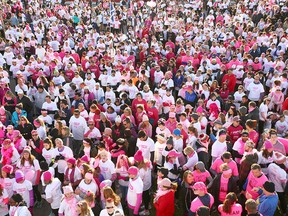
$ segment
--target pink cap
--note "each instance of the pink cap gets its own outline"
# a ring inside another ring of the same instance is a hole
[[[191,187],[195,190],[201,190],[205,192],[206,193],[207,193],[207,189],[206,185],[202,182],[197,182]]]
[[[2,167],[2,171],[8,174],[12,174],[13,172],[13,166],[9,165],[6,165]]]
[[[175,112],[169,112],[169,118],[175,118],[176,114]]]
[[[85,156],[82,156],[80,160],[86,163],[89,163],[89,159],[87,155],[83,155]]]
[[[52,175],[49,171],[45,171],[43,174],[43,178],[45,182],[46,180],[46,182],[51,180],[52,179]]]
[[[67,158],[67,163],[69,163],[73,165],[75,165],[76,161],[76,159],[74,158],[69,158],[68,160]]]
[[[40,127],[42,125],[35,119],[33,122],[35,126],[36,127]]]
[[[167,187],[167,188],[171,187],[171,183],[172,183],[170,179],[166,178],[162,179],[158,184],[159,187]]]
[[[15,138],[19,136],[21,135],[19,134],[21,134],[19,130],[14,130],[12,134],[12,137]]]
[[[12,131],[14,127],[12,125],[8,125],[7,128],[7,130],[12,129]]]
[[[138,162],[140,162],[144,160],[143,154],[141,150],[139,150],[135,153],[134,158],[134,160]]]
[[[32,135],[38,134],[37,130],[32,130],[31,132],[31,136]]]
[[[167,156],[170,157],[178,157],[182,154],[178,153],[174,148],[173,150],[169,151]]]
[[[5,139],[3,143],[1,143],[7,145],[11,144],[11,140],[9,139]]]
[[[24,174],[21,170],[17,170],[15,173],[15,178],[17,183],[18,183],[24,180],[25,178],[24,179]]]
[[[138,169],[137,167],[133,166],[132,166],[128,169],[128,173],[132,175],[136,175],[135,176],[137,175],[139,170]]]
[[[264,143],[265,149],[272,149],[273,148],[273,144],[268,140],[267,139]]]
[[[99,186],[100,186],[100,189],[102,189],[107,186],[111,187],[112,185],[112,181],[108,179],[103,181],[102,181]]]

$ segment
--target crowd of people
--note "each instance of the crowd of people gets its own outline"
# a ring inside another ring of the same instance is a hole
[[[287,215],[288,125],[288,64],[287,60],[288,30],[288,2],[284,0],[212,0],[128,1],[124,0],[82,1],[77,0],[70,2],[51,0],[0,1],[0,133],[1,154],[0,195],[0,216],[26,216],[33,215],[48,203],[52,215],[59,216],[128,216],[143,215],[170,216],[206,216],[210,215],[233,216],[260,216]]]

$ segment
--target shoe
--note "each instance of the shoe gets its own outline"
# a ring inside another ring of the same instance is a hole
[[[139,216],[143,216],[150,215],[150,214],[149,210],[144,210],[140,212],[139,211]]]

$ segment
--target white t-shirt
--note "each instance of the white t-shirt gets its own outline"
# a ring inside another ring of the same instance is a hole
[[[268,110],[268,106],[263,103],[262,103],[259,108],[259,118],[261,121],[265,121],[264,118],[263,118],[261,113],[264,113],[264,116],[267,117]]]
[[[198,156],[196,152],[195,152],[192,157],[186,158],[188,159],[186,164],[183,165],[184,168],[184,166],[186,167],[191,171],[195,170],[194,169],[195,164],[198,162]]]
[[[89,133],[87,137],[90,138],[101,138],[101,134],[98,128],[94,127],[90,133]],[[88,126],[85,130],[84,134],[86,134],[90,129]]]
[[[124,215],[123,210],[118,208],[114,211],[114,214],[110,215],[108,214],[107,209],[103,209],[100,213],[100,216],[115,216],[115,212],[117,211],[121,214],[119,215]]]
[[[57,153],[55,150],[56,149],[50,148],[52,149],[47,150],[44,148],[43,147],[42,154],[42,155],[45,159],[48,165],[52,162],[52,158],[53,159],[56,157]]]
[[[23,183],[18,183],[15,181],[13,185],[13,190],[15,193],[19,193],[22,196],[28,207],[30,206],[30,192],[32,189],[32,183],[30,181],[26,180],[25,179]]]
[[[138,149],[142,151],[144,159],[150,160],[150,153],[155,151],[155,148],[154,141],[150,138],[148,136],[147,140],[143,141],[141,141],[138,137],[137,142],[136,146],[138,147]]]
[[[139,169],[139,177],[142,179],[143,183],[143,191],[145,191],[151,188],[152,184],[152,183],[151,179],[152,181],[151,172],[152,166],[150,163],[150,167],[146,170],[143,168]]]
[[[58,213],[62,214],[66,216],[66,215],[68,216],[68,215],[70,216],[75,215],[75,212],[72,211],[75,209],[70,208],[70,207],[66,201],[64,198],[60,204],[59,210]],[[77,200],[75,197],[75,205],[77,205]]]
[[[15,181],[15,178],[9,179],[11,178],[6,178],[2,179],[3,181],[4,188],[5,188],[8,194],[9,198],[11,198],[13,194],[13,185]]]
[[[180,138],[179,139],[173,138],[174,148],[177,152],[182,152],[183,150],[183,140],[184,139]]]
[[[105,162],[104,163],[101,159],[99,162],[99,166],[101,170],[101,174],[102,174],[105,180],[111,180],[112,176],[112,174],[116,173],[115,167],[114,163],[110,160],[108,160]]]
[[[127,197],[127,203],[132,206],[136,206],[137,200],[137,194],[142,194],[143,192],[143,182],[141,178],[139,177],[135,178],[137,179],[129,179],[129,183]]]
[[[75,167],[74,176],[74,182],[75,182],[82,179],[82,177],[80,169],[77,167]],[[69,169],[68,172],[68,177],[70,180],[70,174],[71,176],[72,169]],[[67,166],[64,171],[64,176],[66,174],[66,170],[69,168]]]
[[[52,203],[50,203],[52,209],[58,209],[60,207],[61,199],[62,199],[61,184],[60,180],[58,178],[54,178],[52,182],[50,184],[46,185],[45,193],[46,197],[46,199],[52,199]]]
[[[12,206],[14,207],[10,207],[9,211],[9,215],[22,216],[31,216],[31,214],[29,210],[26,206]]]
[[[154,161],[157,165],[162,166],[162,160],[163,154],[162,154],[166,146],[166,143],[161,144],[157,141],[155,144],[155,146]]]
[[[258,101],[260,98],[260,94],[263,93],[264,93],[264,88],[262,84],[260,83],[256,84],[253,82],[249,84],[247,88],[247,91],[249,91],[248,99],[254,101]]]
[[[94,193],[95,194],[97,194],[99,190],[98,186],[95,182],[95,181],[92,180],[90,184],[86,184],[84,178],[80,183],[78,187],[81,191],[82,192],[86,194],[87,194],[88,191],[90,191]],[[81,201],[83,199],[79,197],[81,196],[77,196]]]
[[[34,158],[33,163],[31,166],[29,162],[25,160],[24,165],[21,165],[21,161],[19,160],[17,164],[17,167],[22,170],[25,176],[30,170],[31,172],[31,170],[35,172],[35,174],[32,180],[31,181],[32,185],[35,185],[36,177],[37,177],[36,173],[39,169],[40,172],[40,167],[39,162],[36,158],[35,160]]]
[[[222,154],[227,151],[227,146],[226,141],[224,142],[223,143],[218,140],[217,140],[213,143],[212,147],[211,156],[216,158],[221,157]]]

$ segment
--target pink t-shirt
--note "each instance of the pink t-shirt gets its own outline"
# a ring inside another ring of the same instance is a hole
[[[211,168],[217,172],[217,174],[220,173],[220,166],[225,163],[224,162],[222,159],[223,158],[217,158],[211,166]],[[232,175],[234,176],[238,176],[239,174],[237,165],[235,161],[231,160],[228,164],[228,165],[231,169],[232,171]]]
[[[190,209],[192,212],[197,212],[197,211],[201,206],[205,206],[204,205],[198,197],[197,197],[191,202]],[[210,207],[209,205],[210,209],[214,203],[214,197],[210,194],[208,192],[208,194],[210,198]]]
[[[225,199],[227,194],[228,188],[228,186],[229,178],[224,178],[222,174],[221,176],[220,184],[220,188],[219,199],[222,203]]]
[[[252,190],[255,187],[263,187],[263,184],[267,181],[268,181],[267,177],[262,173],[263,174],[259,177],[258,178],[253,175],[252,172],[251,170],[248,176],[248,181],[246,191],[252,195],[252,199],[256,200],[259,196],[260,195],[256,192]]]
[[[193,174],[195,182],[201,182],[206,183],[207,178],[211,176],[209,172],[207,170],[204,172],[199,172],[195,170],[194,172],[193,170]]]
[[[221,216],[241,216],[242,210],[242,206],[240,204],[236,203],[232,205],[231,209],[231,213],[229,213],[223,212],[223,204],[219,205],[218,210],[220,212]]]

